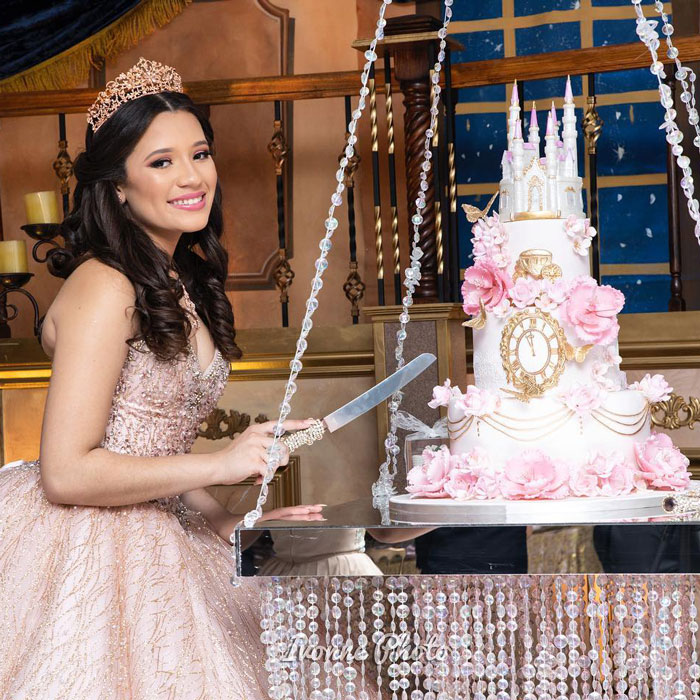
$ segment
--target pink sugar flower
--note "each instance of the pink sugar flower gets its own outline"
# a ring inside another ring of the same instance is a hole
[[[663,433],[653,433],[644,443],[635,443],[634,448],[635,454],[641,475],[652,488],[681,490],[687,488],[690,482],[690,474],[687,470],[689,461],[673,443],[670,437]]]
[[[662,401],[667,401],[671,396],[673,389],[666,381],[662,374],[651,375],[647,373],[642,379],[628,386],[629,389],[640,391],[650,404],[656,403]]]
[[[478,478],[471,470],[453,469],[449,474],[448,478],[445,483],[444,488],[445,492],[452,498],[459,500],[467,500],[473,498],[474,488],[477,482]]]
[[[540,285],[536,280],[521,277],[517,279],[513,285],[509,290],[509,295],[515,307],[522,309],[533,304],[540,290]]]
[[[432,394],[433,398],[428,402],[428,406],[434,409],[440,406],[448,406],[452,397],[454,396],[461,395],[461,393],[457,387],[451,387],[451,381],[448,377],[443,385],[434,386]]]
[[[604,394],[600,387],[596,384],[586,384],[576,383],[565,389],[559,392],[558,397],[570,410],[574,411],[579,415],[588,415],[593,411],[599,408],[604,398]]]
[[[629,494],[635,488],[634,479],[635,469],[626,463],[623,456],[616,451],[608,455],[603,455],[596,453],[589,455],[587,459],[579,468],[576,475],[571,481],[572,490],[576,495],[585,496],[616,496]]]
[[[624,305],[624,295],[619,291],[607,285],[598,286],[595,280],[589,277],[580,277],[575,280],[571,286],[568,299],[561,307],[563,317],[572,327],[579,340],[585,343],[600,344],[610,344],[618,338],[619,326],[616,317]]]
[[[408,484],[405,490],[416,497],[440,498],[448,496],[444,488],[451,468],[451,456],[448,447],[444,445],[438,450],[425,449],[422,454],[423,462],[409,471],[407,475]]]
[[[554,499],[563,498],[569,496],[568,475],[568,467],[564,464],[553,460],[540,450],[526,450],[519,456],[508,461],[505,466],[502,484],[502,492],[506,498],[515,499]]]
[[[480,302],[484,303],[485,309],[490,310],[501,302],[512,285],[512,280],[508,274],[499,268],[488,257],[479,260],[471,267],[466,270],[462,287],[463,307],[465,313],[469,315],[477,315],[480,310]]]
[[[454,404],[458,409],[462,409],[465,415],[481,416],[493,413],[500,407],[500,399],[496,394],[484,389],[480,389],[473,385],[469,385],[465,394],[456,397]]]
[[[498,304],[492,307],[491,311],[496,318],[503,319],[510,315],[512,309],[510,301],[505,295]]]

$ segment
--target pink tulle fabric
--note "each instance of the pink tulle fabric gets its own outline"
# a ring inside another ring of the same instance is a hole
[[[213,532],[202,516],[185,508],[178,496],[121,507],[85,507],[52,504],[44,495],[37,461],[0,468],[0,697],[15,700],[260,700],[265,697],[264,653],[260,640],[258,583],[249,579],[236,589],[229,583],[234,570],[230,547]],[[130,349],[116,389],[103,446],[115,452],[138,455],[165,455],[190,451],[198,426],[222,394],[228,375],[228,364],[217,351],[211,365],[203,372],[192,348],[182,361],[161,362],[146,350]]]

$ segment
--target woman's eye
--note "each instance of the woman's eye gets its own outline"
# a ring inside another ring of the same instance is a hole
[[[202,160],[208,158],[212,155],[210,150],[206,150],[208,151],[202,151],[195,154],[195,158]]]
[[[158,168],[162,168],[162,164],[171,162],[168,160],[170,159],[159,159],[151,164],[151,167]]]

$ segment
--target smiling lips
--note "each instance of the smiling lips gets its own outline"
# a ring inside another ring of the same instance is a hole
[[[202,209],[205,205],[205,193],[201,192],[200,193],[196,193],[189,197],[172,200],[168,203],[176,208],[185,210],[194,211]]]

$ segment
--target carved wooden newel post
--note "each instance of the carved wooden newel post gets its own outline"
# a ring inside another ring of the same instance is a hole
[[[436,39],[425,40],[425,33],[436,32],[442,25],[436,18],[424,16],[407,16],[389,19],[385,28],[385,36],[406,35],[406,42],[387,43],[386,49],[394,59],[394,76],[398,80],[404,100],[404,128],[408,210],[412,215],[420,188],[420,176],[423,160],[425,132],[430,124],[430,73],[432,53]],[[419,228],[423,253],[421,282],[415,293],[416,301],[438,301],[436,232],[435,227],[435,187],[434,172],[430,169],[427,181],[426,206],[422,213],[423,221]]]

